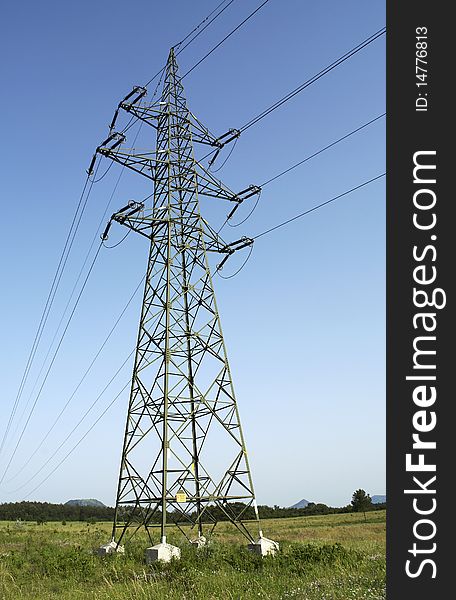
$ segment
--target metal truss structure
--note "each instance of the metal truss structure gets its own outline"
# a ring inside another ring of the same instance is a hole
[[[119,544],[144,526],[152,542],[152,527],[160,525],[162,543],[166,543],[167,527],[177,525],[188,539],[213,528],[221,514],[230,521],[252,542],[258,534],[262,537],[249,463],[220,322],[208,258],[209,251],[224,254],[223,262],[236,250],[252,244],[254,240],[243,238],[227,245],[200,215],[199,196],[207,196],[235,203],[231,215],[244,199],[261,191],[254,185],[235,195],[194,158],[194,143],[211,146],[217,152],[240,134],[233,129],[217,139],[188,111],[172,48],[166,66],[161,100],[152,106],[144,103],[145,89],[137,87],[121,102],[111,125],[111,135],[96,149],[98,153],[152,180],[154,187],[152,207],[132,201],[113,215],[103,235],[106,239],[112,221],[116,221],[151,240],[118,485],[112,541]],[[122,148],[126,137],[113,131],[119,109],[124,110],[156,130],[156,148],[154,152],[139,153]],[[96,154],[88,171],[93,171]],[[248,512],[256,516],[247,520]]]

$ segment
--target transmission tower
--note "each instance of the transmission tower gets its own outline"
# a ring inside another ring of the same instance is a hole
[[[102,553],[121,551],[123,543],[141,527],[145,528],[152,544],[154,527],[160,526],[160,543],[146,550],[146,558],[167,560],[179,554],[179,549],[167,543],[167,528],[177,526],[192,544],[203,545],[221,515],[239,529],[250,542],[250,548],[262,554],[274,553],[278,545],[262,536],[249,463],[220,322],[207,253],[217,252],[224,256],[218,269],[234,251],[252,244],[253,240],[245,237],[227,245],[200,215],[199,196],[207,196],[232,202],[234,212],[243,200],[261,191],[253,185],[235,195],[195,159],[194,144],[199,143],[219,151],[224,145],[238,136],[239,131],[231,130],[217,139],[188,111],[174,53],[171,48],[165,71],[162,95],[159,102],[149,105],[144,102],[145,88],[136,87],[119,105],[112,123],[110,135],[97,149],[98,153],[152,180],[154,188],[152,207],[132,201],[112,216],[102,237],[106,239],[113,220],[151,240],[120,469],[111,542],[100,549]],[[156,152],[139,153],[123,148],[125,136],[113,130],[120,109],[156,129]],[[93,171],[96,153],[88,172]]]

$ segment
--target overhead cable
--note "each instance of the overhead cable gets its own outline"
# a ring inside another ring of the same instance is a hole
[[[102,246],[102,244],[100,244],[89,269],[77,298],[61,336],[46,373],[35,399],[14,449],[1,478],[0,479],[0,484],[2,483],[16,454],[17,451],[34,411],[48,377],[59,351],[80,300],[96,261]]]
[[[207,53],[184,74],[180,79],[182,80],[196,68],[228,39],[238,30],[259,11],[263,6],[269,2],[269,0],[264,0],[261,5],[260,5],[252,12],[239,24],[228,34]]]
[[[216,19],[223,13],[225,9],[229,7],[233,2],[235,0],[231,0],[224,8],[220,9],[221,6],[227,2],[224,0],[206,17],[184,38],[181,41],[174,45],[174,48],[178,48],[182,44],[206,22],[215,12],[219,10],[219,11],[205,26],[201,31],[200,31],[186,44],[176,52],[176,56],[178,55],[185,49]],[[165,71],[165,67],[162,67],[149,81],[144,84],[144,87],[146,87],[160,75]]]
[[[338,195],[303,212],[256,235],[251,237],[251,239],[255,240],[276,230],[294,221],[331,203],[361,188],[366,186],[379,179],[385,176],[387,173],[382,173]]]
[[[144,275],[130,297],[101,345],[84,373],[58,415],[53,422],[51,426],[41,440],[34,450],[20,468],[16,470],[13,476],[8,480],[10,481],[14,480],[28,465],[43,445],[46,440],[54,429],[57,424],[74,398],[83,383],[114,332],[131,303],[139,290],[144,281],[145,277]]]
[[[384,117],[386,113],[383,113],[347,133],[296,163],[286,169],[260,184],[259,187],[263,188],[271,183],[281,177],[315,157],[319,155],[360,131]],[[248,220],[258,206],[261,197],[261,193],[257,198],[252,208],[245,218],[243,218],[240,222],[232,224],[228,218],[226,218],[223,224],[220,228],[217,233],[220,233],[227,223],[232,227],[240,226]]]
[[[92,425],[86,432],[78,441],[60,461],[48,475],[36,486],[33,489],[26,497],[27,499],[48,480],[52,475],[68,458],[94,428],[103,417],[114,404],[129,385],[131,385],[130,379],[125,385],[109,404]]]
[[[199,25],[192,30],[188,35],[177,44],[173,47],[180,50],[176,51],[176,56],[180,54],[184,50],[208,27],[209,27],[211,23],[229,7],[235,0],[230,0],[227,5],[226,2],[228,0],[223,0],[206,18],[201,21]],[[221,7],[225,4],[225,5],[201,30],[200,27]],[[195,31],[196,33],[192,39],[188,42],[184,46],[180,47]]]
[[[77,287],[96,241],[97,241],[100,231],[103,226],[108,211],[125,169],[123,164],[107,203],[103,214],[99,222],[98,226],[77,277],[53,337],[39,372],[32,389],[28,400],[24,408],[17,425],[15,435],[23,418],[45,366],[63,321],[77,288]],[[138,130],[133,141],[133,145],[134,145],[143,125],[141,121]],[[102,242],[104,247],[108,248],[112,248],[118,245],[112,246],[107,246]],[[127,237],[125,236],[121,241]]]
[[[3,449],[18,407],[21,398],[45,327],[63,274],[65,269],[70,252],[89,198],[93,185],[88,176],[87,177],[77,205],[64,245],[51,285],[33,342],[26,363],[19,387],[0,446],[0,456]]]
[[[334,141],[295,164],[262,183],[261,182],[260,187],[264,187],[279,178],[310,160],[315,157],[346,139],[384,117],[386,113],[383,113],[360,126]]]
[[[380,37],[385,34],[387,28],[382,28],[367,38],[362,42],[343,55],[312,77],[290,92],[253,118],[241,127],[238,129],[242,132],[253,126],[259,121],[278,108],[305,89],[320,79],[325,75],[352,57]]]

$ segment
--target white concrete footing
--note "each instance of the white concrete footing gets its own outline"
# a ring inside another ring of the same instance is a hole
[[[199,536],[195,539],[190,542],[192,545],[198,547],[196,548],[200,548],[206,545],[207,544],[207,540],[205,536],[201,535],[202,536]]]
[[[165,562],[169,562],[173,559],[180,559],[181,553],[179,548],[170,544],[164,543],[160,543],[152,547],[147,548],[145,551],[145,559],[147,564],[154,562],[159,560]]]
[[[261,536],[256,542],[248,544],[248,549],[254,553],[263,556],[274,556],[278,552],[279,548],[279,543],[269,539]]]
[[[120,554],[124,554],[124,546],[120,545],[118,545],[115,541],[111,541],[111,542],[101,546],[97,549],[97,554],[100,556],[105,556],[109,554],[119,553]]]

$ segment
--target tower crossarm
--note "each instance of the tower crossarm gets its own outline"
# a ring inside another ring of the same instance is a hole
[[[221,135],[217,137],[192,113],[188,110],[188,118],[183,120],[177,126],[182,129],[179,133],[181,139],[185,139],[190,130],[193,142],[217,148],[217,152],[211,160],[210,165],[214,162],[220,151],[225,145],[238,138],[241,132],[233,128]],[[124,110],[143,122],[158,130],[159,126],[159,120],[167,115],[164,105],[166,109],[166,103],[160,102],[149,105],[137,101],[145,95],[134,96],[132,100],[128,100],[128,96],[122,101],[119,104],[110,127],[110,132],[113,128],[120,108]]]
[[[236,129],[230,129],[223,134],[217,137],[209,131],[207,127],[199,121],[195,115],[189,111],[189,117],[192,128],[192,141],[218,148],[216,154],[211,160],[209,164],[212,164],[220,151],[225,145],[236,139],[240,136],[241,132]]]
[[[159,240],[160,235],[165,235],[168,224],[178,223],[180,219],[170,218],[166,205],[150,211],[145,214],[144,203],[131,200],[128,204],[112,215],[100,237],[104,241],[108,240],[110,231],[113,221],[121,224],[149,239]],[[224,241],[218,233],[201,217],[200,222],[192,227],[187,225],[187,234],[196,246],[201,235],[204,241],[204,247],[207,252],[213,252],[226,255],[216,269],[221,269],[227,260],[235,251],[253,245],[254,239],[243,237],[233,242],[228,243]]]
[[[158,164],[166,162],[155,152],[150,152],[138,153],[134,152],[134,149],[125,149],[121,151],[110,147],[99,147],[97,150],[98,153],[140,174],[153,181],[155,180],[155,170]]]
[[[252,184],[239,192],[235,193],[223,183],[212,175],[212,174],[198,162],[196,164],[196,173],[198,184],[198,194],[223,199],[240,204],[246,199],[261,192],[261,187]]]
[[[155,181],[157,173],[166,168],[169,163],[169,158],[167,152],[162,150],[139,152],[135,149],[119,148],[126,138],[123,134],[113,133],[98,147],[88,170],[89,175],[93,174],[96,155],[99,154],[146,177],[150,180]],[[179,185],[180,193],[193,192],[196,177],[199,195],[221,199],[240,204],[246,199],[261,191],[260,187],[252,185],[238,192],[234,192],[214,176],[198,162],[193,165],[180,164]]]

